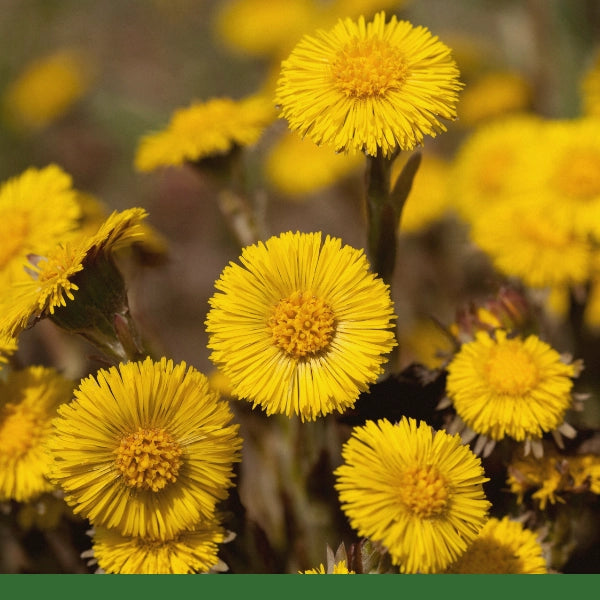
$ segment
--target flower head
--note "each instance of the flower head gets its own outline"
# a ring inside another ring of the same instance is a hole
[[[376,380],[389,353],[396,343],[392,329],[395,317],[388,286],[368,270],[369,266],[363,252],[342,244],[341,240],[327,236],[323,243],[320,233],[305,234],[288,232],[244,249],[240,259],[242,265],[229,263],[216,283],[217,291],[210,300],[211,307],[206,322],[212,361],[229,378],[235,395],[259,405],[269,414],[299,415],[303,421],[353,406],[360,393]]]
[[[543,553],[543,549],[539,542],[535,533],[523,527],[520,522],[505,517],[502,519],[490,518],[477,537],[462,556],[447,569],[446,573],[467,574],[543,574],[547,573],[547,568]]]
[[[12,499],[21,502],[32,500],[44,492],[52,490],[53,486],[46,478],[51,460],[46,453],[44,445],[52,430],[51,424],[59,405],[70,400],[74,384],[52,369],[40,366],[33,366],[22,370],[10,372],[7,377],[0,382],[0,500]]]
[[[459,89],[463,86],[458,80],[459,72],[448,48],[424,27],[415,27],[407,21],[398,21],[394,15],[386,24],[384,12],[379,12],[368,24],[362,16],[356,22],[348,18],[340,21],[329,31],[318,30],[314,36],[304,36],[283,63],[276,93],[276,102],[281,108],[281,116],[288,120],[290,128],[320,144],[331,146],[336,151],[364,152],[374,156],[379,152],[388,157],[400,149],[410,149],[422,143],[425,135],[434,135],[446,128],[439,118],[455,119]]]
[[[182,362],[176,366],[164,358],[157,362],[147,360],[122,364],[83,379],[71,403],[61,408],[49,444],[54,459],[50,478],[64,490],[66,502],[74,507],[74,512],[90,520],[94,526],[113,528],[125,536],[138,536],[165,541],[183,531],[192,530],[200,521],[213,519],[216,503],[225,498],[231,484],[233,463],[238,460],[241,441],[237,434],[239,426],[231,424],[232,414],[227,404],[210,389],[206,376]]]
[[[4,182],[0,188],[0,236],[2,243],[0,250],[0,281],[3,287],[15,280],[25,276],[24,266],[27,265],[27,256],[32,253],[43,253],[77,228],[80,211],[71,177],[58,166],[52,164],[42,169],[30,168],[18,175]]]
[[[139,143],[135,158],[135,166],[138,171],[152,171],[160,167],[179,166],[187,162],[194,162],[205,158],[227,154],[236,146],[248,146],[257,142],[264,130],[275,119],[275,110],[263,96],[253,96],[238,101],[228,98],[214,98],[204,102],[195,102],[188,107],[175,111],[166,129],[144,136]]]
[[[322,563],[316,568],[305,570],[302,574],[355,574],[355,572],[348,569],[345,559],[334,565],[330,571],[325,569],[325,565]]]
[[[64,243],[60,243],[47,251],[44,256],[31,256],[27,276],[13,285],[1,302],[3,313],[0,323],[0,330],[14,336],[40,319],[50,317],[56,322],[70,330],[84,333],[91,322],[103,334],[114,331],[113,315],[126,310],[126,296],[122,277],[113,262],[112,253],[138,239],[140,235],[140,223],[147,213],[141,208],[133,208],[120,212],[114,212],[98,229],[95,235],[78,236]]]
[[[493,335],[483,331],[477,332],[473,341],[464,344],[447,367],[448,372],[446,392],[453,403],[459,418],[474,432],[497,441],[507,436],[519,441],[528,439],[539,440],[543,434],[557,429],[563,424],[566,411],[572,406],[571,390],[577,371],[575,365],[564,363],[557,351],[533,334],[524,339],[517,337],[509,338],[504,330],[498,329]]]
[[[4,95],[4,109],[8,119],[16,128],[34,131],[43,129],[62,116],[81,98],[88,89],[92,78],[90,64],[81,53],[71,49],[64,49],[40,58],[30,63],[17,79],[11,83]]]
[[[219,545],[225,541],[225,531],[217,520],[212,520],[191,531],[184,531],[167,540],[160,540],[123,536],[117,531],[100,527],[94,528],[92,552],[96,563],[103,572],[113,574],[178,574],[205,573],[222,564],[218,557]]]
[[[354,428],[352,436],[343,447],[342,454],[344,462],[335,472],[337,489],[342,507],[358,534],[380,543],[387,548],[393,563],[406,573],[438,573],[460,556],[477,536],[486,521],[489,505],[481,485],[486,481],[480,460],[461,441],[459,435],[451,436],[444,431],[434,431],[427,423],[404,418],[394,425],[387,420],[367,421],[365,425]]]

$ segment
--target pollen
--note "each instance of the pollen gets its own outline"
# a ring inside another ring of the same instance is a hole
[[[449,492],[446,480],[441,475],[436,467],[432,465],[415,465],[404,471],[400,484],[399,491],[400,501],[413,516],[425,519],[432,518],[443,514],[448,504]]]
[[[484,367],[485,374],[490,387],[499,393],[514,396],[526,394],[531,390],[536,387],[539,381],[539,370],[532,358],[517,340],[507,340],[503,345],[492,348]]]
[[[268,322],[274,344],[292,357],[299,358],[311,357],[327,350],[332,340],[335,329],[335,319],[332,310],[322,299],[317,298],[308,292],[295,292],[288,297],[283,299],[276,305]]]
[[[339,51],[332,63],[331,72],[334,86],[347,97],[358,99],[384,96],[389,90],[401,88],[406,78],[408,69],[402,53],[395,47],[383,40],[377,39],[364,39],[354,38]]]
[[[176,481],[182,462],[181,458],[182,450],[178,443],[163,428],[146,429],[140,428],[136,431],[122,438],[116,453],[116,465],[123,475],[123,479],[127,486],[141,490],[159,491],[169,484]]]

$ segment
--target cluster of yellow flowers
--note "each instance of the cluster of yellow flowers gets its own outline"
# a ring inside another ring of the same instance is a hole
[[[556,122],[522,114],[482,125],[461,145],[454,164],[433,154],[403,156],[446,129],[456,117],[462,82],[451,49],[426,29],[378,11],[370,21],[348,9],[348,17],[298,39],[282,62],[276,85],[241,100],[213,98],[176,111],[166,128],[141,138],[133,165],[141,172],[184,165],[221,174],[219,201],[242,246],[238,259],[223,267],[204,319],[210,360],[228,385],[225,394],[195,367],[152,354],[132,315],[120,261],[136,261],[140,253],[165,253],[160,234],[144,223],[147,213],[141,206],[109,214],[98,201],[73,187],[70,176],[57,165],[28,169],[0,187],[0,286],[0,501],[26,503],[53,493],[90,526],[91,548],[83,555],[102,573],[202,573],[228,570],[218,551],[239,532],[228,530],[231,515],[221,507],[236,484],[236,465],[244,459],[243,430],[230,403],[245,403],[264,417],[284,416],[304,424],[347,415],[395,366],[398,317],[391,286],[397,231],[418,231],[452,208],[469,225],[473,244],[489,255],[499,272],[533,288],[564,290],[597,283],[600,203],[600,123],[592,116]],[[542,511],[562,493],[600,492],[597,454],[562,457],[563,439],[577,433],[565,420],[576,404],[573,388],[583,366],[509,316],[481,308],[467,329],[458,321],[448,335],[453,343],[439,369],[446,378],[437,416],[452,411],[438,426],[412,416],[367,418],[347,431],[332,473],[332,490],[355,537],[372,542],[393,573],[544,573],[551,569],[536,522],[494,506],[488,497],[485,461],[502,442],[516,452],[507,483],[520,504],[532,489]],[[228,186],[242,148],[255,145],[280,116],[290,126],[265,164],[268,177],[295,192],[308,193],[367,164],[367,251],[319,231],[264,236],[244,198]],[[73,380],[51,367],[18,363],[20,340],[43,320],[84,338],[102,353],[106,366]],[[331,19],[322,13],[316,21],[308,1],[294,3],[288,30],[277,29],[283,39],[235,38],[257,52],[280,52],[299,29]],[[378,572],[353,555],[330,555],[327,565],[301,571],[308,574]],[[322,169],[295,168],[296,183],[285,175],[284,161],[307,164],[315,159]],[[550,434],[561,450],[543,448]],[[513,111],[512,96],[501,106]],[[220,25],[232,26],[231,14]]]

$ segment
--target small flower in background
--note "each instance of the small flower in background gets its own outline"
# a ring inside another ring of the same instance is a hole
[[[215,33],[220,42],[224,43],[231,51],[248,56],[275,58],[298,41],[306,31],[312,29],[315,22],[319,22],[320,8],[315,0],[230,0],[221,4],[217,12],[214,24]]]
[[[422,231],[435,222],[440,220],[446,215],[449,208],[448,183],[450,174],[450,163],[444,159],[433,154],[424,153],[418,170],[414,178],[409,195],[403,207],[400,225],[401,232],[412,233]],[[392,168],[391,181],[393,187],[406,162],[402,156],[394,161]]]
[[[509,337],[506,331],[498,329],[492,333],[481,331],[476,333],[473,341],[463,344],[447,367],[448,375],[446,385],[447,394],[457,412],[457,422],[451,425],[450,432],[464,424],[470,430],[465,439],[480,436],[474,448],[475,453],[489,454],[497,441],[509,437],[519,442],[525,442],[526,454],[532,445],[536,456],[542,451],[541,440],[543,434],[551,432],[560,439],[559,433],[572,437],[575,431],[564,422],[565,412],[573,407],[572,386],[582,367],[579,363],[567,362],[549,345],[533,334],[524,339],[519,336]]]
[[[532,87],[526,78],[517,72],[505,71],[492,71],[484,74],[466,86],[460,97],[458,108],[458,121],[460,125],[467,127],[474,127],[493,119],[513,113],[528,112],[532,107]]]
[[[600,52],[597,52],[584,74],[580,84],[581,109],[584,116],[596,117],[600,117]]]
[[[283,63],[275,100],[280,109],[280,116],[288,120],[290,129],[310,138],[316,145],[324,144],[336,151],[362,152],[375,157],[379,152],[388,158],[399,150],[409,150],[422,143],[425,135],[433,136],[446,129],[440,119],[456,119],[456,105],[460,88],[459,73],[449,48],[423,27],[414,27],[406,21],[398,21],[395,15],[386,24],[384,12],[379,12],[368,24],[362,16],[355,22],[350,19],[340,20],[330,31],[318,30],[315,34],[303,37]]]
[[[525,528],[520,522],[505,517],[501,519],[490,518],[477,537],[470,545],[465,553],[444,572],[453,574],[544,574],[548,572],[542,546],[538,540],[536,533]]]
[[[93,545],[91,551],[85,553],[85,558],[92,558],[88,564],[97,564],[99,572],[115,574],[186,574],[227,571],[228,567],[218,557],[219,545],[231,539],[217,519],[204,522],[194,530],[184,531],[171,538],[159,540],[123,536],[117,531],[96,526],[92,533]]]
[[[64,490],[66,502],[72,506],[75,513],[89,519],[93,526],[110,528],[125,536],[135,536],[165,542],[214,518],[216,503],[227,497],[233,474],[233,463],[239,460],[241,440],[238,436],[238,425],[231,424],[232,414],[227,403],[209,388],[207,377],[183,362],[177,365],[163,357],[158,363],[148,358],[141,362],[124,363],[84,379],[76,390],[74,400],[60,410],[48,446],[53,458],[50,478]]]
[[[0,236],[3,241],[0,250],[0,282],[4,288],[13,282],[26,276],[24,266],[28,264],[27,256],[32,253],[42,253],[67,237],[78,227],[81,211],[76,198],[78,193],[73,189],[71,176],[56,165],[52,164],[42,169],[30,167],[22,173],[3,182],[0,188]]]
[[[485,523],[490,505],[485,496],[482,485],[487,480],[480,461],[461,440],[458,435],[451,436],[444,431],[436,431],[424,422],[404,418],[394,425],[386,419],[368,421],[364,426],[356,427],[342,449],[343,464],[335,470],[336,486],[343,511],[358,534],[383,545],[402,573],[435,573],[443,570],[465,552]]]
[[[311,420],[335,411],[341,412],[354,404],[361,391],[366,391],[382,372],[388,354],[396,344],[393,330],[395,317],[388,287],[371,272],[363,252],[342,244],[340,239],[327,236],[323,243],[321,233],[304,234],[288,232],[243,249],[240,259],[241,265],[233,263],[226,267],[215,285],[217,292],[212,296],[206,322],[212,361],[230,380],[234,395],[261,407],[268,414],[299,415],[302,420]]]
[[[17,351],[18,347],[18,343],[16,338],[9,335],[5,333],[0,333],[0,371],[2,370],[2,366],[8,362],[10,357]]]
[[[52,368],[40,366],[31,366],[21,370],[9,372],[0,382],[0,501],[13,500],[20,502],[27,502],[53,489],[53,485],[48,481],[47,477],[51,461],[45,450],[45,444],[52,431],[52,420],[57,414],[58,406],[71,400],[74,384]]]
[[[537,459],[531,456],[523,457],[517,456],[509,463],[507,483],[511,492],[517,496],[517,503],[522,504],[526,495],[531,493],[531,498],[539,504],[540,510],[545,510],[548,504],[565,503],[570,494],[579,494],[589,492],[600,495],[600,456],[589,453],[574,455],[559,454],[555,448],[547,447],[542,458]]]
[[[88,91],[94,77],[93,66],[84,54],[74,49],[63,49],[32,61],[4,92],[3,105],[5,120],[16,129],[24,131],[38,131],[44,129],[67,113]]]
[[[257,142],[268,125],[275,120],[275,109],[267,98],[257,95],[238,100],[227,98],[215,98],[202,102],[194,102],[189,107],[179,109],[174,112],[168,125],[164,130],[144,136],[139,142],[135,157],[135,167],[138,171],[147,172],[163,167],[180,166],[187,162],[195,162],[206,158],[225,155],[237,147],[249,146]]]
[[[346,561],[342,560],[334,565],[331,571],[325,570],[325,566],[321,563],[317,568],[305,570],[302,574],[355,574],[355,572],[347,569]]]
[[[335,154],[325,147],[317,146],[309,140],[303,139],[292,132],[286,132],[270,149],[265,159],[264,169],[266,181],[286,199],[294,201],[305,201],[308,195],[322,190],[365,169],[362,155]]]

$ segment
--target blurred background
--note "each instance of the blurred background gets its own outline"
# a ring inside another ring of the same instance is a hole
[[[147,208],[150,222],[168,244],[167,260],[130,270],[126,275],[133,314],[158,353],[211,373],[204,322],[215,281],[229,261],[237,259],[240,249],[216,203],[214,182],[186,166],[141,173],[133,168],[136,149],[142,135],[165,128],[173,112],[194,102],[217,97],[239,98],[273,89],[280,63],[302,35],[320,27],[328,28],[340,17],[371,16],[380,9],[427,28],[453,49],[465,86],[458,109],[459,117],[440,137],[427,139],[423,150],[450,164],[464,139],[480,124],[510,111],[531,111],[551,119],[581,115],[581,81],[593,64],[600,46],[600,3],[596,0],[416,0],[370,2],[366,0],[144,0],[0,0],[0,182],[30,168],[56,163],[73,177],[74,187],[99,199],[111,210],[137,206]],[[400,370],[414,361],[435,363],[424,325],[431,316],[448,326],[462,304],[496,291],[498,282],[487,258],[469,243],[463,224],[446,208],[426,213],[417,193],[418,174],[414,191],[415,216],[400,240],[393,289],[401,344],[396,368]],[[366,242],[363,208],[364,161],[347,161],[335,180],[303,188],[289,171],[276,178],[270,154],[286,133],[287,124],[280,120],[271,125],[257,144],[244,150],[247,190],[269,236],[288,230],[319,231],[342,238],[346,244],[363,248]],[[48,356],[69,375],[77,378],[89,370],[85,343],[66,341],[61,333],[44,323],[26,335],[23,352],[33,360]],[[34,558],[7,561],[4,570],[53,572],[72,569],[87,572],[77,553],[90,545],[80,526],[70,547],[59,534],[47,536]],[[255,572],[311,567],[267,553],[265,563],[252,565]],[[277,548],[277,534],[261,518],[274,507],[254,507],[254,517],[271,548]],[[241,553],[229,557],[234,569],[243,570]],[[434,195],[438,179],[425,182],[429,195]],[[304,548],[307,563],[318,555],[316,550]],[[598,426],[598,414],[591,411],[588,424]],[[6,539],[1,543],[5,551],[17,552]]]

